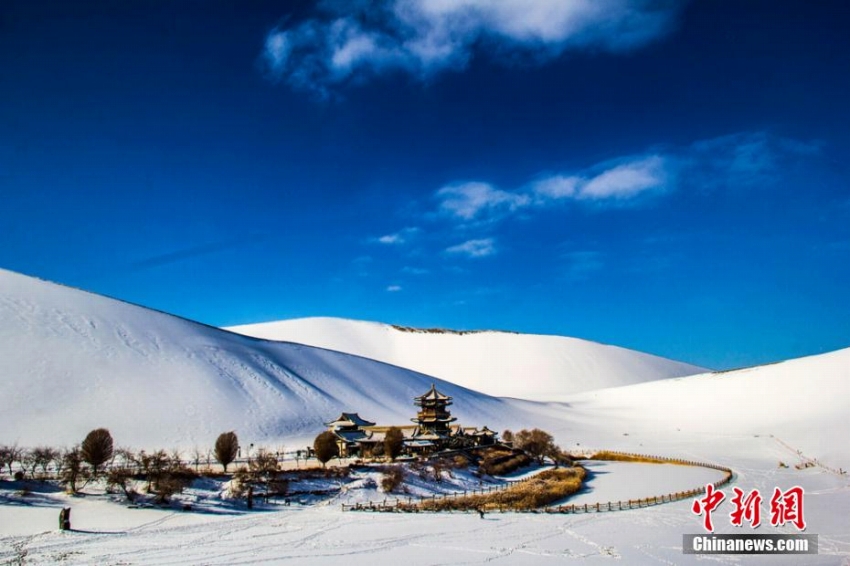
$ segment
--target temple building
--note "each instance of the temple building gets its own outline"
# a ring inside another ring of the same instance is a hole
[[[340,457],[346,457],[371,454],[373,446],[382,441],[372,437],[373,433],[364,427],[373,427],[375,423],[362,418],[356,413],[347,413],[343,412],[338,418],[326,424],[328,430],[336,436]]]
[[[436,390],[435,384],[432,384],[431,389],[423,395],[414,399],[414,404],[420,408],[416,417],[410,420],[417,424],[420,435],[429,434],[444,437],[452,434],[450,423],[455,422],[456,418],[452,417],[447,407],[452,404],[452,397],[443,394]]]
[[[497,433],[487,428],[465,427],[455,424],[456,418],[451,415],[449,408],[452,403],[452,397],[439,392],[433,383],[430,390],[418,397],[414,397],[414,403],[418,408],[416,417],[411,419],[415,426],[398,426],[404,436],[405,453],[409,455],[427,455],[446,450],[461,450],[494,444],[497,440]],[[363,419],[356,413],[343,412],[335,420],[325,423],[337,439],[340,457],[358,457],[369,458],[383,454],[383,444],[388,426],[376,426],[373,422]]]

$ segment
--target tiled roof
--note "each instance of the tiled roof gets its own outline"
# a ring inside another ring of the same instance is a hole
[[[432,384],[431,389],[425,394],[419,397],[416,397],[415,400],[418,404],[422,401],[429,401],[438,400],[451,401],[452,397],[443,394],[436,390],[435,384]]]
[[[325,424],[330,427],[334,426],[336,427],[357,426],[361,427],[366,426],[373,426],[376,424],[362,418],[356,413],[349,413],[343,412],[338,418]]]

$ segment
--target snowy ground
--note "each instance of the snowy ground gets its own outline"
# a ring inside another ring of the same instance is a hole
[[[338,497],[315,505],[271,505],[248,512],[238,505],[214,507],[199,505],[200,512],[132,508],[100,497],[71,498],[59,492],[36,498],[31,505],[0,505],[0,563],[13,564],[22,555],[26,564],[291,564],[338,564],[341,558],[348,564],[551,564],[589,560],[621,559],[625,564],[702,564],[707,558],[682,554],[682,534],[701,532],[700,519],[690,512],[690,500],[630,511],[568,515],[493,513],[480,520],[477,514],[459,513],[429,514],[384,514],[341,512],[339,503],[385,496],[372,487],[356,486],[357,479]],[[711,557],[713,562],[733,564],[850,564],[850,530],[836,531],[835,525],[847,525],[848,486],[830,473],[816,468],[769,470],[742,467],[737,471],[747,481],[735,480],[741,487],[806,484],[809,533],[819,533],[820,551],[818,556],[741,556]],[[720,477],[717,471],[680,466],[610,462],[590,462],[592,477],[585,490],[573,498],[574,503],[591,503],[653,495],[672,490],[688,489]],[[61,532],[55,529],[59,508],[71,505],[74,532]],[[440,489],[460,489],[475,485],[472,477],[456,472]],[[743,532],[720,514],[714,515],[717,532]],[[411,490],[421,495],[429,484],[409,475]],[[794,532],[793,528],[761,528],[759,532]]]

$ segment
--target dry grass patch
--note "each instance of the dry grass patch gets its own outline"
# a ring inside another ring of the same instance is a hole
[[[495,476],[508,474],[533,463],[533,460],[524,451],[502,447],[490,447],[480,452],[481,461],[479,468],[482,473]]]
[[[593,460],[616,461],[630,462],[651,463],[657,464],[674,463],[669,460],[666,460],[649,456],[625,454],[616,452],[606,451],[600,451],[587,458]]]
[[[414,504],[402,506],[409,510],[432,511],[448,511],[452,510],[467,511],[475,510],[488,511],[504,510],[523,511],[538,509],[564,499],[579,490],[586,474],[584,467],[575,467],[546,470],[526,480],[512,485],[502,490],[480,495],[471,495],[424,501]]]

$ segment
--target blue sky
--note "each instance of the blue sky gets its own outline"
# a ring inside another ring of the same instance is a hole
[[[9,0],[0,9],[0,266],[220,326],[306,316],[337,316],[419,326],[503,329],[574,336],[629,347],[716,368],[751,365],[850,346],[850,186],[847,179],[850,142],[850,7],[846,2],[562,0],[519,1],[255,2],[114,2]]]

